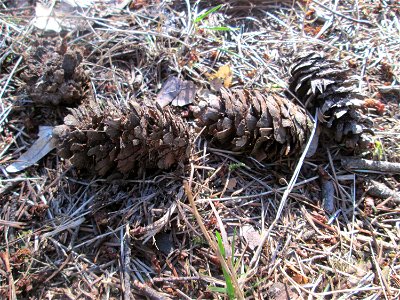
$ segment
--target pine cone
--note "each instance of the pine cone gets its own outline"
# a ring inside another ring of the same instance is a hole
[[[220,97],[208,95],[208,101],[201,101],[194,111],[194,115],[197,119],[196,124],[201,127],[206,126],[205,136],[211,139],[211,143],[217,147],[247,153],[259,160],[272,159],[297,153],[301,150],[309,136],[312,125],[311,121],[303,109],[286,99],[274,94],[266,96],[260,91],[240,90],[230,91],[223,89]]]
[[[90,86],[89,84],[90,80],[80,65],[82,61],[82,53],[78,50],[67,50],[62,47],[57,48],[52,41],[46,41],[35,49],[35,51],[27,57],[26,62],[27,67],[21,75],[21,79],[25,82],[25,88],[28,94],[34,103],[44,105],[62,105],[71,106],[80,102],[84,97]]]
[[[350,148],[354,148],[364,130],[364,126],[365,120],[359,108],[364,104],[364,98],[357,91],[355,79],[351,75],[348,69],[343,68],[340,62],[325,59],[316,53],[307,53],[296,59],[290,69],[291,77],[289,83],[289,89],[313,114],[318,109],[319,117],[328,135],[332,136],[332,129],[336,142],[345,142],[346,146]]]
[[[187,160],[189,156],[190,137],[188,128],[180,116],[175,116],[168,107],[163,110],[146,103],[131,102],[128,107],[122,107],[111,102],[101,106],[93,101],[91,101],[71,110],[71,114],[64,119],[64,125],[56,127],[53,133],[58,142],[58,152],[61,157],[70,159],[71,163],[79,169],[84,169],[94,171],[100,175],[118,172],[122,174],[140,174],[146,169],[156,168],[167,169],[181,161]]]
[[[148,103],[131,102],[129,107],[121,107],[110,102],[103,106],[91,101],[71,110],[71,114],[64,119],[64,124],[55,128],[54,135],[58,142],[58,151],[60,156],[68,159],[79,169],[94,170],[99,176],[117,172],[124,174],[139,174],[145,169],[154,168],[167,169],[179,162],[188,161],[193,137],[190,133],[190,127],[180,116],[173,113],[169,107],[162,109]],[[249,154],[260,160],[268,159],[295,154],[302,148],[309,135],[311,123],[304,110],[285,99],[275,95],[265,96],[259,91],[236,90],[232,92],[223,89],[220,97],[214,95],[210,97],[208,102],[202,101],[193,109],[198,127],[206,126],[205,135],[213,145],[234,151],[238,151]]]

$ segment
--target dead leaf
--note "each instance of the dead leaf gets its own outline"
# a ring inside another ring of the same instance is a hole
[[[228,88],[232,85],[233,77],[233,73],[231,68],[229,64],[220,67],[216,73],[214,74],[209,75],[209,79],[211,80],[211,84],[216,86],[217,87],[218,87],[218,83],[223,84],[224,88]],[[219,88],[215,89],[218,90],[218,89]]]
[[[286,284],[279,282],[275,282],[277,283],[272,284],[268,290],[268,299],[275,300],[286,300],[295,299],[296,294],[292,291],[290,287]]]
[[[40,126],[39,129],[39,137],[29,149],[24,153],[21,156],[17,161],[7,167],[6,170],[9,173],[14,173],[19,172],[31,166],[36,163],[56,147],[55,142],[52,138],[53,127],[49,126]]]
[[[77,7],[86,8],[92,7],[94,5],[94,1],[92,0],[65,0],[61,1],[64,2],[68,4],[73,7]]]
[[[91,0],[84,0],[80,1],[74,0],[65,0],[58,3],[53,2],[53,4],[49,6],[44,5],[38,1],[35,8],[35,18],[33,23],[35,27],[45,31],[54,31],[58,33],[63,29],[82,29],[86,28],[87,24],[87,20],[81,20],[76,16],[84,15],[88,12],[88,8],[92,7],[95,3]]]
[[[162,87],[157,96],[156,101],[162,108],[170,104],[174,98],[178,95],[181,81],[180,79],[174,76],[170,76],[164,83]]]
[[[149,4],[147,0],[133,0],[130,5],[130,8],[133,9],[139,9],[143,7],[148,6]]]
[[[324,209],[328,214],[332,214],[334,212],[335,208],[334,201],[334,197],[335,189],[334,184],[332,180],[328,180],[322,179],[322,188],[321,186],[322,194],[322,204]]]
[[[316,152],[318,148],[319,144],[319,138],[320,132],[321,130],[319,126],[317,130],[312,138],[312,140],[309,148],[308,149],[306,156],[308,158],[312,157]]]
[[[161,232],[157,234],[156,234],[154,238],[155,242],[157,248],[166,255],[169,256],[174,250],[174,246],[172,240],[171,234],[165,233],[166,232]]]
[[[162,108],[170,104],[174,106],[179,106],[181,107],[189,104],[193,102],[196,92],[196,88],[193,82],[183,80],[175,76],[170,76],[167,80],[163,85],[160,91],[157,96],[156,101],[160,106]]]
[[[236,187],[237,183],[237,179],[233,178],[231,178],[228,180],[227,187],[226,185],[227,190],[232,190]]]
[[[48,7],[39,2],[36,3],[35,12],[36,16],[34,22],[34,26],[42,30],[47,31],[51,31],[60,32],[62,28],[61,29],[60,21],[56,18],[52,16],[53,11],[53,7],[52,6]]]
[[[261,236],[259,233],[252,225],[247,224],[243,226],[242,227],[242,234],[248,244],[249,248],[252,250],[253,250],[260,245],[261,241]]]
[[[296,283],[301,284],[306,284],[309,282],[308,278],[300,273],[295,267],[291,265],[287,265],[286,273],[287,271],[287,273]]]
[[[177,97],[172,101],[172,105],[181,107],[192,103],[194,99],[196,92],[196,88],[193,82],[189,81],[183,81],[182,83],[181,81],[180,91]]]

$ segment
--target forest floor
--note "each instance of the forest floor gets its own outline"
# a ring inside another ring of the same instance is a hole
[[[400,295],[400,23],[400,6],[397,1],[350,0],[338,1],[289,0],[273,1],[79,1],[83,7],[70,5],[75,1],[48,1],[46,5],[34,0],[2,1],[0,8],[0,298],[7,299],[323,299],[399,299]],[[39,126],[55,126],[61,124],[67,112],[65,103],[38,103],[30,93],[36,86],[26,82],[27,71],[44,67],[31,61],[38,48],[51,52],[77,48],[82,54],[82,69],[88,77],[95,101],[121,103],[145,97],[155,99],[164,81],[172,74],[194,82],[198,89],[211,88],[217,75],[228,88],[258,89],[285,97],[289,76],[288,70],[294,56],[301,51],[321,52],[327,58],[340,61],[359,77],[359,91],[370,101],[366,113],[372,123],[370,147],[354,153],[345,153],[340,145],[321,145],[312,158],[291,157],[259,162],[252,158],[208,146],[202,138],[197,138],[189,164],[182,163],[167,171],[149,171],[140,177],[114,178],[95,176],[77,169],[54,151],[18,172],[9,172],[9,167],[38,140]],[[372,166],[347,164],[349,156],[353,163],[360,164],[364,158],[375,162]]]

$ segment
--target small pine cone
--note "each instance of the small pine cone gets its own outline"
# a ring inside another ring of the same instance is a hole
[[[296,153],[304,146],[310,134],[312,123],[305,111],[285,98],[275,95],[264,95],[261,91],[235,90],[230,91],[223,89],[220,97],[211,94],[207,95],[207,101],[200,101],[199,105],[194,110],[194,115],[197,119],[196,124],[200,127],[207,126],[204,133],[206,137],[210,138],[213,145],[234,151],[249,153],[258,160],[271,159]]]
[[[343,68],[340,62],[332,60],[328,60],[315,53],[308,53],[297,58],[290,68],[289,90],[294,95],[313,113],[318,109],[319,119],[322,121],[327,132],[332,136],[332,131],[337,142],[345,142],[346,146],[350,148],[354,148],[364,130],[364,126],[365,120],[359,109],[364,104],[364,98],[356,90],[355,80],[350,74],[348,69]]]
[[[25,82],[25,89],[32,100],[35,104],[46,105],[63,105],[70,106],[79,103],[83,98],[89,89],[90,85],[90,81],[80,64],[82,61],[82,53],[78,50],[67,50],[62,48],[58,49],[50,42],[44,42],[44,44],[37,47],[34,52],[26,58],[26,63],[27,67],[21,75],[21,79]]]
[[[58,140],[58,152],[61,157],[69,159],[77,168],[92,171],[102,176],[108,174],[118,172],[124,175],[131,174],[140,174],[146,169],[158,168],[167,169],[181,161],[183,162],[188,159],[190,151],[190,138],[188,128],[180,116],[175,116],[168,107],[163,110],[149,104],[130,102],[128,107],[115,106],[111,101],[102,107],[93,101],[85,103],[76,108],[71,110],[71,114],[64,118],[64,124],[55,128],[53,134]]]

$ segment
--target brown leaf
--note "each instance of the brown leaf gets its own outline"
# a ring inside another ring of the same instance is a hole
[[[295,267],[291,265],[287,265],[287,267],[286,271],[288,274],[296,283],[301,284],[307,284],[309,281],[309,279],[305,276],[300,273]]]
[[[296,295],[287,285],[280,282],[275,282],[277,283],[272,284],[268,290],[268,299],[275,300],[287,300],[294,299]]]
[[[226,184],[226,188],[229,190],[233,190],[236,187],[237,183],[237,179],[235,178],[230,178],[228,181],[227,186]]]

